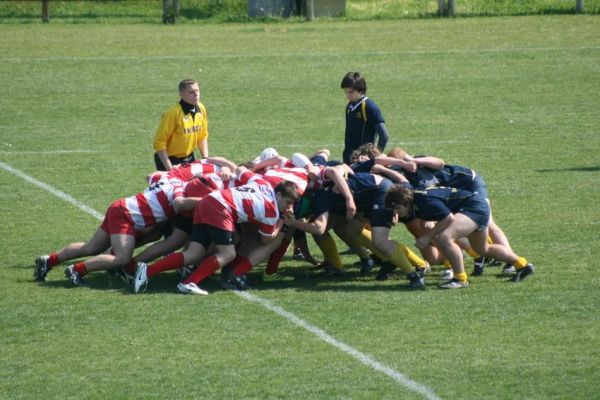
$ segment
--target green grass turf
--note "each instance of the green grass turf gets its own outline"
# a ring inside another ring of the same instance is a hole
[[[161,113],[178,99],[176,83],[187,76],[199,79],[209,115],[211,152],[239,162],[253,158],[263,147],[274,146],[283,154],[326,146],[337,156],[341,155],[345,102],[339,83],[345,71],[359,70],[366,74],[370,96],[381,106],[391,135],[390,146],[401,145],[411,153],[437,155],[452,163],[471,166],[487,179],[497,222],[506,230],[516,251],[537,265],[536,275],[518,285],[508,283],[491,267],[483,277],[472,277],[470,289],[449,292],[436,289],[439,268],[428,279],[428,291],[402,291],[406,281],[398,275],[386,283],[359,276],[350,256],[343,257],[349,272],[341,279],[317,278],[304,264],[284,259],[281,276],[263,282],[261,266],[249,275],[254,293],[427,387],[441,398],[525,398],[532,399],[593,398],[600,388],[596,368],[600,357],[598,279],[600,151],[600,25],[597,16],[540,17],[316,23],[156,26],[134,25],[0,25],[2,93],[0,100],[0,161],[68,194],[102,214],[111,201],[144,189],[144,175],[153,168],[151,141]],[[31,281],[34,256],[89,238],[99,223],[93,216],[0,168],[3,233],[0,240],[0,399],[200,398],[357,398],[423,398],[263,307],[209,284],[210,296],[199,298],[174,295],[175,276],[170,273],[152,281],[149,294],[129,295],[117,279],[100,272],[89,276],[89,288],[70,288],[58,267],[43,285]],[[393,231],[394,237],[410,245],[414,242],[400,226]]]

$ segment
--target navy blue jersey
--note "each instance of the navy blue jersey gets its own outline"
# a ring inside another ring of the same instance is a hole
[[[436,171],[422,166],[417,166],[416,172],[410,172],[406,170],[399,166],[393,166],[389,169],[391,169],[402,174],[408,181],[413,188],[425,188],[431,186],[435,186],[439,184],[439,180],[437,178]]]
[[[347,104],[346,112],[345,144],[343,154],[343,161],[347,164],[351,163],[350,157],[353,151],[365,143],[375,143],[376,126],[385,122],[381,111],[374,101],[364,96],[359,102],[351,102]]]
[[[371,159],[369,160],[364,162],[360,162],[354,163],[350,166],[354,173],[370,173],[371,170],[375,164],[375,159]]]
[[[435,172],[435,175],[439,182],[439,186],[444,186],[462,189],[465,190],[470,190],[472,186],[472,183],[475,177],[474,171],[466,167],[455,165],[446,165],[440,170]]]
[[[459,189],[446,187],[430,187],[428,188],[415,190],[413,203],[414,207],[414,215],[418,218],[428,221],[439,221],[454,213],[461,213],[466,215],[477,223],[480,228],[487,226],[489,219],[490,211],[489,206],[485,199],[478,194]]]
[[[357,211],[369,216],[373,209],[382,209],[385,205],[385,194],[392,185],[391,181],[383,178],[378,185],[375,180],[375,176],[369,173],[355,173],[347,176],[347,184],[353,196]],[[341,194],[333,192],[330,188],[315,191],[314,204],[315,217],[323,213],[329,211],[335,214],[346,215],[345,199]]]

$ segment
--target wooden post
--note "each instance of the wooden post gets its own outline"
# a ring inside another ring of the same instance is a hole
[[[174,17],[176,21],[179,19],[180,9],[180,4],[179,0],[173,0]]]
[[[47,23],[49,22],[49,0],[42,0],[42,22]]]
[[[456,14],[455,0],[448,0],[448,15],[451,16],[455,16]]]
[[[442,17],[446,15],[446,0],[438,0],[438,14],[441,18]]]
[[[583,13],[584,11],[584,0],[576,0],[576,13]]]
[[[163,0],[163,10],[162,21],[166,24],[171,23],[175,23],[179,17],[180,7],[179,0]]]
[[[313,1],[315,0],[306,0],[306,17],[308,21],[313,21],[314,19],[314,5]]]

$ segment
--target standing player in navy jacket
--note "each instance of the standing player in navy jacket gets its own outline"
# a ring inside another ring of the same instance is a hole
[[[377,146],[382,153],[389,137],[383,116],[379,108],[374,101],[370,99],[366,96],[367,86],[365,78],[358,72],[348,72],[344,77],[341,83],[341,87],[344,91],[349,102],[346,108],[346,117],[345,140],[343,155],[343,162],[349,165],[351,164],[350,158],[353,151],[365,143],[371,143],[375,144],[375,137],[377,134]]]

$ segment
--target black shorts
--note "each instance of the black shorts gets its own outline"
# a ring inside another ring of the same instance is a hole
[[[193,217],[187,217],[177,214],[174,226],[175,228],[185,232],[188,236],[190,236],[192,231],[193,225]]]
[[[172,165],[178,165],[195,161],[195,156],[193,152],[191,154],[183,158],[176,157],[172,156],[169,156],[169,160],[170,160]],[[154,156],[155,166],[157,171],[166,171],[166,167],[165,167],[157,153],[155,153]]]
[[[393,210],[389,208],[383,208],[381,209],[376,209],[371,211],[370,216],[370,223],[371,227],[379,227],[392,228],[393,224]]]
[[[198,242],[207,250],[211,243],[217,245],[234,245],[234,240],[233,238],[234,232],[218,228],[214,226],[206,224],[194,224],[190,238],[190,241]]]

